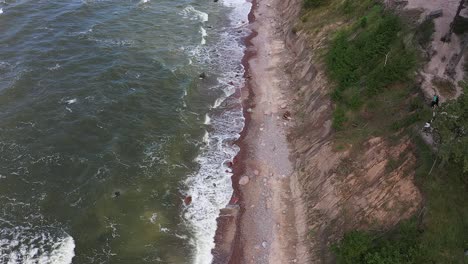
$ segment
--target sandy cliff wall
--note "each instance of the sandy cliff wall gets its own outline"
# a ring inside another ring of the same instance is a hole
[[[411,217],[418,209],[422,200],[420,192],[413,183],[415,157],[408,139],[393,145],[381,138],[369,138],[359,151],[352,151],[352,146],[338,152],[334,146],[334,133],[331,123],[333,108],[329,95],[333,85],[328,81],[325,70],[317,53],[318,49],[327,44],[332,33],[341,23],[326,25],[312,36],[294,29],[299,20],[302,0],[287,0],[282,3],[283,25],[279,29],[293,55],[285,71],[292,76],[290,104],[296,106],[292,114],[295,125],[288,135],[293,152],[292,158],[295,164],[295,176],[292,184],[301,196],[307,214],[305,235],[302,240],[310,249],[309,263],[330,263],[334,261],[329,249],[331,244],[335,242],[347,231],[354,229],[378,230],[391,228],[401,220]]]

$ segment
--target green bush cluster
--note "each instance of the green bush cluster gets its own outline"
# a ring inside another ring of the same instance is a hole
[[[399,229],[390,234],[380,237],[359,231],[353,231],[345,235],[339,244],[333,245],[333,250],[336,255],[338,264],[398,264],[425,263],[425,254],[424,249],[420,246],[420,239],[421,235],[418,231],[413,222],[408,222],[401,225]]]
[[[419,44],[425,49],[432,39],[433,34],[435,31],[435,25],[432,19],[427,19],[421,23],[418,27],[418,28],[416,32],[416,38]]]
[[[370,10],[371,14],[358,20],[358,27],[339,32],[333,41],[326,57],[326,61],[330,77],[338,84],[332,93],[333,100],[338,104],[352,110],[358,110],[364,101],[362,98],[369,98],[377,94],[386,87],[397,82],[406,80],[409,74],[415,66],[416,58],[413,50],[406,48],[403,42],[402,24],[397,16],[384,11],[377,6]]]
[[[444,162],[451,162],[458,164],[462,167],[463,172],[468,173],[468,87],[465,87],[465,91],[457,100],[453,100],[443,104],[438,114],[435,119],[433,126],[436,128],[441,140],[438,152]]]
[[[318,7],[325,4],[326,2],[327,4],[327,0],[304,0],[304,7],[308,9],[309,8],[313,8]]]

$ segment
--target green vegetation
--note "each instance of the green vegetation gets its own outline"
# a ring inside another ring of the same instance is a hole
[[[416,32],[416,38],[418,42],[422,47],[426,48],[432,39],[432,36],[435,30],[435,26],[433,20],[427,19],[421,23],[418,28]]]
[[[420,247],[421,234],[417,230],[415,221],[403,223],[400,228],[384,236],[379,237],[365,232],[354,231],[346,234],[342,241],[339,245],[336,245],[332,248],[336,255],[338,264],[380,264],[427,263],[425,248]]]
[[[326,1],[328,0],[304,0],[304,7],[307,8],[312,8],[320,6],[328,2]]]
[[[328,0],[326,6],[308,10],[302,18],[301,28],[315,35],[324,26],[344,21],[345,23],[332,39],[328,48],[323,53],[329,76],[335,83],[335,87],[331,94],[336,106],[333,115],[333,126],[336,130],[335,136],[336,150],[341,151],[351,147],[353,151],[358,151],[363,147],[362,143],[372,136],[380,136],[395,144],[403,137],[411,138],[414,153],[417,157],[416,172],[416,181],[424,197],[424,208],[411,220],[401,223],[392,230],[385,233],[378,231],[368,232],[354,231],[347,233],[341,241],[332,247],[339,264],[352,264],[445,263],[468,263],[468,257],[464,257],[464,250],[468,248],[468,94],[463,96],[453,102],[442,104],[433,125],[440,135],[441,143],[439,152],[435,153],[420,138],[419,131],[424,122],[432,118],[432,112],[424,101],[413,79],[413,75],[421,58],[416,47],[426,48],[431,41],[434,30],[434,24],[430,19],[418,25],[409,25],[373,0],[346,1]],[[444,82],[436,82],[437,87],[444,86],[447,94],[452,93],[453,87]],[[401,161],[396,159],[389,162],[386,170],[392,171]]]
[[[359,26],[340,31],[333,41],[326,57],[326,61],[330,76],[337,84],[331,96],[338,105],[337,111],[355,111],[360,109],[364,103],[395,83],[408,80],[416,65],[416,58],[415,53],[411,48],[406,46],[401,35],[404,28],[399,18],[392,14],[383,10],[377,3],[369,12],[359,20]],[[342,114],[335,114],[333,123],[336,129],[343,128],[346,118],[342,118]]]
[[[439,154],[441,157],[443,162],[447,163],[449,162],[458,164],[462,167],[464,172],[468,172],[468,89],[464,89],[467,91],[456,100],[443,104],[439,112],[440,113],[435,120],[434,125],[436,128],[441,140],[439,147]]]
[[[464,252],[468,247],[468,207],[466,203],[468,199],[466,176],[461,171],[459,166],[455,164],[444,164],[438,161],[437,157],[421,139],[415,137],[414,141],[418,158],[418,165],[416,170],[417,180],[427,200],[426,205],[421,214],[410,220],[402,223],[388,233],[353,231],[349,233],[337,244],[332,247],[336,255],[338,264],[384,264],[403,263],[407,264],[446,263],[463,263],[464,258],[467,264],[468,257],[464,257]]]

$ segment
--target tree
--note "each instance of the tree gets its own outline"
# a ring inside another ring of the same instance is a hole
[[[442,105],[437,116],[435,117],[434,126],[440,137],[439,154],[444,162],[454,162],[462,166],[464,172],[468,172],[468,88],[465,87],[465,93],[455,100],[450,101]]]

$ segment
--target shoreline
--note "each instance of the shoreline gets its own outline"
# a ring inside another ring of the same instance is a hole
[[[246,49],[243,59],[245,85],[240,90],[245,121],[244,128],[235,144],[241,149],[232,162],[232,177],[233,195],[227,207],[222,210],[217,220],[217,229],[215,237],[215,247],[212,251],[214,264],[228,263],[232,264],[243,263],[301,263],[306,260],[298,261],[296,245],[300,244],[296,220],[298,195],[300,194],[293,183],[293,165],[289,157],[291,152],[286,136],[293,122],[284,117],[290,108],[288,104],[292,102],[287,95],[290,88],[290,76],[284,72],[291,55],[286,47],[285,39],[278,31],[281,9],[281,2],[277,1],[268,2],[259,0],[251,0],[252,7],[248,16],[250,33],[244,40]],[[240,185],[239,180],[248,176],[247,183]]]
[[[243,203],[243,198],[239,183],[241,176],[246,172],[245,160],[248,156],[245,138],[248,132],[251,119],[248,109],[254,108],[255,94],[251,82],[251,78],[249,62],[257,54],[252,41],[259,33],[251,27],[256,18],[254,13],[256,9],[258,0],[245,0],[253,5],[248,15],[248,27],[251,32],[248,36],[243,39],[243,43],[245,46],[245,51],[241,63],[244,68],[244,74],[245,84],[235,93],[240,93],[241,102],[244,119],[244,129],[239,133],[240,137],[232,143],[239,147],[239,151],[232,161],[232,176],[231,178],[233,190],[232,196],[226,208],[222,209],[217,219],[217,230],[214,238],[216,247],[212,249],[213,259],[212,264],[239,263],[240,257],[239,253],[240,249],[240,239],[238,235],[239,225],[239,220],[245,210]]]

